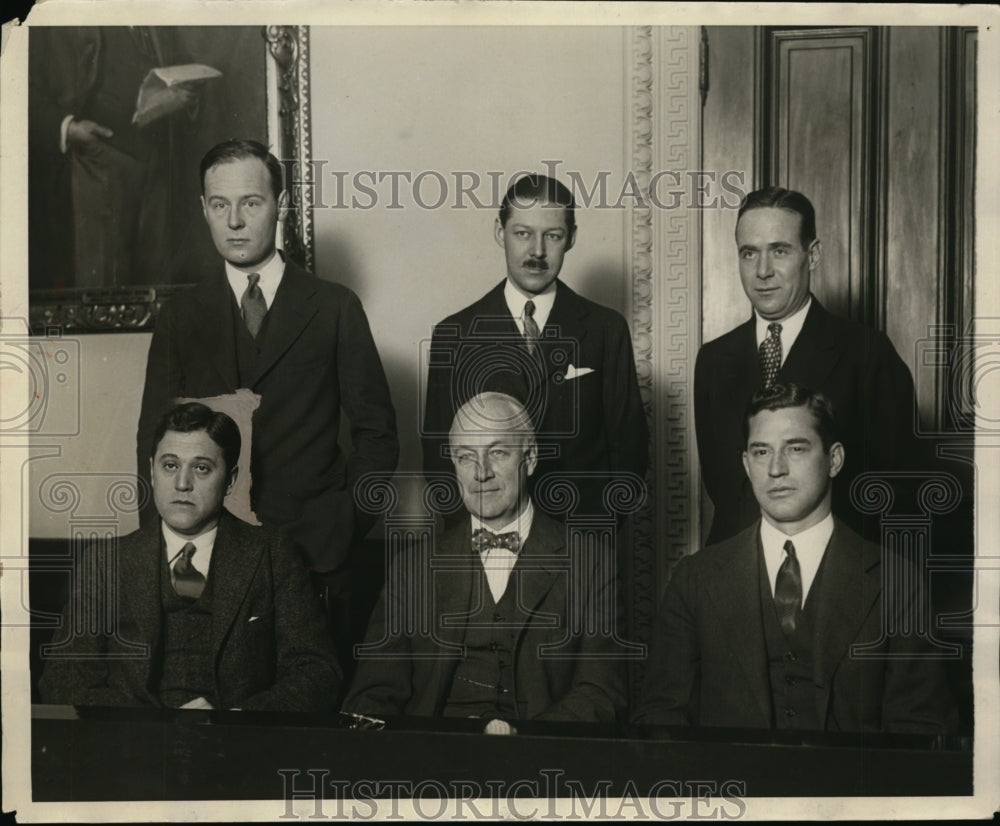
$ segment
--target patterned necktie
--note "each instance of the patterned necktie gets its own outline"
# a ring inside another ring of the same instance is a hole
[[[204,590],[206,582],[205,576],[194,567],[191,560],[197,549],[193,543],[187,543],[181,550],[173,567],[173,583],[175,591],[179,596],[195,599],[199,598]]]
[[[784,632],[789,635],[794,632],[798,616],[801,610],[802,600],[802,584],[800,568],[793,543],[788,539],[783,546],[787,555],[778,572],[774,595],[779,621]]]
[[[528,353],[534,355],[539,337],[539,329],[537,324],[534,319],[535,306],[532,300],[528,300],[524,307],[523,319],[524,329],[524,336]]]
[[[780,336],[782,325],[777,323],[770,323],[768,327],[768,334],[761,344],[758,352],[761,372],[764,380],[764,386],[769,387],[773,384],[781,363],[782,355],[782,348]]]
[[[251,272],[248,276],[248,286],[241,299],[241,307],[244,320],[248,330],[253,338],[257,337],[267,311],[267,306],[262,292],[259,286],[260,274]]]
[[[520,544],[518,531],[514,531],[498,534],[492,532],[485,528],[480,528],[472,533],[472,549],[478,553],[492,549],[505,549],[515,554],[519,553]]]

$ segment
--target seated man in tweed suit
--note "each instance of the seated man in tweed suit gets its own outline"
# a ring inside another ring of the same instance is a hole
[[[222,507],[225,496],[234,483],[241,443],[238,427],[229,416],[194,402],[178,405],[161,418],[155,432],[151,469],[153,496],[160,519],[118,540],[89,546],[81,557],[62,625],[69,638],[48,648],[40,689],[44,702],[83,705],[294,711],[320,711],[334,708],[342,680],[320,603],[296,550],[278,530],[244,524]],[[72,617],[99,617],[97,634],[73,627]]]

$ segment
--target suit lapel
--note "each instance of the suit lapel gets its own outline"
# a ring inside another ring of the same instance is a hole
[[[224,270],[206,278],[205,282],[197,288],[196,317],[191,320],[192,332],[198,343],[197,350],[202,358],[219,374],[229,392],[235,391],[239,383],[239,372],[235,341],[235,331],[233,323],[235,299]]]
[[[551,560],[552,555],[565,556],[565,529],[536,509],[530,534],[524,543],[507,587],[514,586],[515,619],[519,622],[518,639],[519,643],[537,609],[554,586],[559,570],[566,574],[566,567]],[[561,620],[565,621],[567,617],[562,615]]]
[[[757,350],[755,318],[752,314],[750,319],[738,328],[731,348],[724,352],[719,368],[720,373],[717,386],[725,388],[727,396],[736,399],[749,398],[763,383]]]
[[[577,343],[577,353],[570,355],[575,367],[588,366],[575,363],[582,357],[582,344],[588,333],[587,319],[589,311],[586,305],[573,290],[564,284],[558,283],[555,300],[542,335],[544,341],[546,329],[558,340],[570,340]],[[551,359],[547,359],[547,366],[550,376],[558,371],[564,371],[568,364],[553,364]],[[551,348],[543,348],[547,354]]]
[[[244,600],[264,552],[264,545],[247,541],[242,525],[225,510],[220,520],[212,555],[211,569],[212,587],[211,651],[214,662]]]
[[[879,555],[869,550],[874,547],[867,545],[837,520],[823,561],[822,584],[812,645],[814,653],[814,675],[816,682],[826,688],[825,695],[829,696],[836,667],[849,655],[849,648],[856,641],[861,628],[872,609],[881,591],[881,572]],[[820,709],[824,720],[826,715],[825,705]]]
[[[132,538],[127,538],[119,544],[119,579],[116,592],[124,595],[125,602],[140,631],[141,639],[137,641],[151,646],[150,655],[144,662],[147,673],[154,656],[159,640],[161,624],[161,602],[160,583],[163,548],[161,544],[160,523],[159,519],[153,521]]]
[[[759,523],[743,532],[743,540],[735,545],[729,553],[719,555],[715,562],[719,570],[706,584],[711,604],[709,609],[715,616],[741,668],[752,695],[765,719],[770,718],[771,702],[766,649],[761,618],[758,550]]]
[[[462,528],[447,532],[439,543],[436,553],[440,566],[432,565],[432,591],[435,599],[431,611],[434,624],[433,629],[436,636],[446,647],[464,644],[465,631],[470,614],[479,608],[473,594],[474,587],[477,579],[474,575],[474,565],[478,563],[471,550],[471,523],[467,520]]]
[[[429,612],[435,643],[428,655],[433,657],[429,691],[435,702],[435,713],[440,713],[448,697],[455,669],[463,656],[466,630],[470,617],[477,613],[473,590],[476,579],[473,575],[473,566],[476,562],[471,549],[471,523],[467,519],[464,526],[445,533],[434,551],[438,565],[431,564],[431,590],[434,602],[427,608],[421,606],[418,594],[418,608]]]
[[[797,381],[811,387],[823,387],[840,358],[840,343],[828,323],[829,315],[814,297],[801,330],[777,375],[776,381]]]
[[[267,329],[262,352],[259,359],[257,372],[250,384],[254,385],[269,371],[300,335],[317,311],[314,299],[316,287],[311,278],[290,262],[286,262],[284,274],[268,314]]]

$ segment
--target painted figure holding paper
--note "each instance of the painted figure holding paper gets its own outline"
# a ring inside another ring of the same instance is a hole
[[[72,253],[65,261],[65,244],[55,242],[49,233],[33,233],[31,253],[32,270],[56,272],[52,285],[96,287],[165,282],[171,254],[165,232],[171,199],[169,158],[176,124],[191,123],[197,112],[199,82],[220,74],[207,66],[189,66],[171,30],[139,26],[41,28],[33,32],[31,45],[30,170],[34,197],[29,200],[31,227],[71,227]]]

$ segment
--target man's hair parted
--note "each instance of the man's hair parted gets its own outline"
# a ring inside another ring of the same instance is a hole
[[[232,418],[223,412],[215,411],[200,402],[187,402],[173,407],[164,414],[157,424],[154,434],[151,458],[155,457],[158,446],[167,431],[183,433],[205,431],[209,436],[222,450],[227,472],[231,472],[237,465],[241,449],[241,437],[238,425]]]
[[[501,203],[499,214],[501,225],[505,227],[509,218],[512,207],[528,207],[539,204],[563,207],[565,211],[567,231],[571,233],[576,229],[575,214],[575,202],[571,191],[559,181],[541,174],[528,174],[517,179],[508,189]]]
[[[788,408],[805,407],[812,414],[824,452],[829,452],[831,446],[838,441],[838,428],[832,403],[823,393],[806,388],[794,383],[786,383],[759,389],[752,397],[746,408],[743,420],[743,437],[744,447],[748,444],[751,419],[762,411],[775,411]]]
[[[737,218],[737,224],[744,213],[752,209],[770,207],[785,209],[797,213],[800,217],[800,244],[806,249],[816,238],[816,228],[815,211],[812,204],[806,196],[799,192],[779,187],[773,186],[756,190],[746,195],[740,205]]]
[[[254,140],[234,138],[215,145],[203,157],[200,166],[200,177],[202,194],[204,191],[205,176],[210,169],[221,164],[253,158],[261,160],[265,165],[270,176],[273,194],[277,200],[284,187],[282,167],[277,158],[262,144]]]

